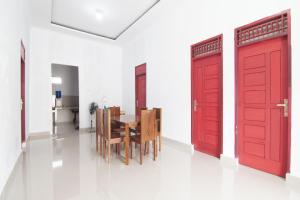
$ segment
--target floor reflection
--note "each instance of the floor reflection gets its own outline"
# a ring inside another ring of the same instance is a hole
[[[146,157],[143,165],[139,165],[138,150],[134,153],[134,157],[131,161],[129,166],[125,166],[115,154],[110,165],[95,152],[95,133],[74,131],[74,125],[57,127],[57,137],[51,137],[32,141],[27,145],[26,152],[20,157],[15,170],[0,200],[81,200],[105,199],[109,200],[128,199],[132,200],[137,199],[149,200],[156,199],[170,199],[175,200],[190,199],[221,200],[228,199],[247,200],[258,199],[291,200],[300,199],[300,191],[290,188],[283,179],[278,177],[241,166],[235,169],[223,167],[218,159],[196,152],[192,154],[181,146],[165,141],[162,151],[155,162],[152,159],[152,154]]]

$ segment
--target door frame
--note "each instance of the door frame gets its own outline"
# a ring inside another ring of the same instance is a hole
[[[21,148],[23,143],[26,143],[26,68],[25,55],[26,53],[24,44],[22,40],[21,39],[20,57],[20,76],[21,80],[19,81],[21,82],[20,87],[21,85],[20,92],[21,93],[20,96],[21,96],[20,100],[22,100],[23,101],[21,111]],[[24,88],[24,99],[22,99],[22,91],[23,89],[21,88]],[[22,82],[22,77],[24,80],[24,82]],[[23,125],[24,127],[22,127],[22,123],[24,123]],[[23,113],[24,111],[24,115],[23,117]],[[23,64],[24,62],[24,66]],[[24,128],[24,130],[22,129]]]
[[[193,126],[193,98],[194,94],[193,89],[194,89],[193,84],[194,80],[193,75],[193,71],[194,61],[207,57],[215,55],[220,54],[221,58],[221,67],[220,74],[221,72],[220,83],[221,84],[220,91],[220,106],[221,104],[220,113],[220,148],[220,156],[223,152],[223,34],[220,34],[215,36],[197,43],[192,45],[191,46],[190,50],[191,68],[190,67],[191,73],[191,105],[190,109],[191,115],[191,144],[193,144],[193,131],[194,133]],[[216,40],[219,39],[220,49],[219,51],[205,54],[206,55],[194,57],[194,53],[193,52],[195,47],[206,44]]]
[[[235,60],[234,58],[235,66],[235,121],[235,158],[239,158],[238,141],[238,53],[239,47],[249,46],[250,45],[259,42],[280,37],[287,37],[287,53],[288,59],[287,57],[288,62],[287,66],[288,80],[287,79],[288,85],[288,95],[289,109],[288,124],[287,131],[288,129],[287,152],[286,169],[287,169],[286,173],[290,173],[290,158],[291,136],[291,109],[292,105],[291,98],[291,87],[292,89],[291,80],[291,10],[289,9],[267,17],[266,17],[245,25],[235,28],[234,33],[234,48]],[[246,43],[247,44],[238,45],[238,31],[242,29],[250,28],[250,27],[258,25],[271,20],[278,17],[282,16],[287,15],[287,34],[281,34],[261,39]]]
[[[139,76],[141,76],[145,75],[146,79],[145,82],[146,80],[146,91],[145,102],[147,106],[147,77],[146,73],[147,63],[144,63],[135,67],[135,112],[136,116],[138,114],[137,105],[137,90],[138,92],[137,85],[137,80]]]

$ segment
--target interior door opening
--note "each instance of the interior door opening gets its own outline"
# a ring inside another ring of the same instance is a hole
[[[222,91],[223,86],[222,75],[222,35],[220,35],[196,44],[192,46],[192,69],[191,71],[192,85],[192,143],[196,150],[219,158],[222,151],[222,114],[223,110],[222,103]]]
[[[72,134],[78,130],[79,130],[79,72],[78,67],[74,66],[59,64],[52,64],[51,68],[52,92],[51,90],[52,100],[52,132],[54,137],[60,138],[64,137],[68,134]],[[76,130],[74,131],[65,131],[67,130]]]

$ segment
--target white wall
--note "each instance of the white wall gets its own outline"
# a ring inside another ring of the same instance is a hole
[[[224,37],[224,78],[223,84],[224,90],[223,139],[223,152],[225,156],[234,158],[234,123],[235,119],[234,112],[234,28],[287,9],[292,8],[293,79],[293,94],[292,101],[300,103],[300,79],[296,77],[299,73],[300,59],[299,55],[300,51],[300,2],[295,0],[264,0],[243,1],[229,0],[225,1],[219,0],[204,1],[194,0],[183,1],[177,0],[163,0],[120,39],[124,45],[123,52],[123,107],[128,111],[134,114],[134,67],[147,61],[147,107],[157,106],[163,108],[163,135],[187,144],[191,144],[191,119],[190,100],[191,96],[190,71],[190,45],[222,33]],[[296,122],[300,120],[300,107],[298,103],[293,104],[292,122],[291,173],[300,176],[300,123]]]
[[[101,104],[101,98],[106,97],[109,105],[120,105],[122,101],[121,98],[121,72],[122,52],[120,47],[106,42],[96,42],[91,40],[68,35],[67,34],[36,28],[32,28],[31,33],[31,49],[30,94],[30,133],[50,131],[52,118],[51,113],[51,63],[78,66],[79,72],[79,84],[80,128],[89,127],[89,116],[88,107],[90,102],[95,101]]]
[[[26,56],[29,57],[29,9],[27,0],[10,0],[8,1],[0,0],[0,28],[1,26],[0,35],[0,82],[1,80],[0,89],[0,136],[0,195],[17,159],[21,152],[21,132],[20,87],[20,62],[21,54],[20,56],[21,39],[22,39],[26,49]],[[26,85],[28,85],[28,77],[29,59],[26,59]],[[28,110],[28,101],[25,106]],[[28,91],[26,91],[26,95],[28,98]],[[28,125],[27,121],[26,119],[26,124]]]

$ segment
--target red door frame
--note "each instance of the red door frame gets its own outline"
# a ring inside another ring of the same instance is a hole
[[[222,86],[220,88],[220,105],[221,103],[220,110],[220,122],[221,120],[220,129],[220,156],[223,152],[223,34],[221,34],[214,37],[207,39],[195,44],[191,45],[190,51],[191,59],[191,105],[191,144],[193,144],[193,140],[192,142],[193,136],[193,131],[194,133],[193,126],[193,98],[194,94],[193,89],[193,84],[194,80],[193,75],[193,66],[194,60],[196,60],[200,58],[211,56],[218,54],[220,54],[221,58],[221,71],[220,84],[222,84]],[[215,53],[211,53],[201,56],[194,58],[193,54],[193,50],[196,46],[210,42],[216,40],[218,37],[220,40],[221,50]]]
[[[238,148],[238,48],[242,46],[247,46],[258,42],[267,40],[272,39],[278,37],[282,37],[285,35],[280,35],[273,37],[269,37],[247,43],[248,44],[238,46],[238,38],[237,34],[238,30],[245,28],[254,26],[270,20],[276,17],[283,15],[287,15],[288,25],[286,37],[287,37],[288,47],[287,49],[288,53],[288,66],[287,64],[288,70],[288,98],[289,106],[288,127],[288,132],[287,157],[287,172],[290,172],[290,158],[291,136],[291,109],[292,105],[291,98],[291,86],[292,88],[291,81],[291,13],[290,9],[278,13],[267,17],[253,22],[237,28],[236,27],[234,32],[235,58],[235,156],[237,159],[239,155]]]
[[[147,77],[146,75],[146,63],[139,65],[135,67],[135,111],[136,115],[138,115],[137,102],[137,94],[138,90],[137,85],[137,81],[139,76],[143,76]],[[145,103],[147,106],[147,91],[146,94],[145,99]],[[147,78],[146,79],[146,88],[147,86]]]
[[[20,53],[21,57],[20,62],[21,66],[20,64],[21,70],[20,68],[21,88],[21,99],[23,103],[22,102],[21,119],[21,145],[26,142],[26,114],[25,105],[26,95],[25,90],[26,92],[25,86],[26,88],[25,69],[25,47],[22,41],[21,42],[21,49]]]

